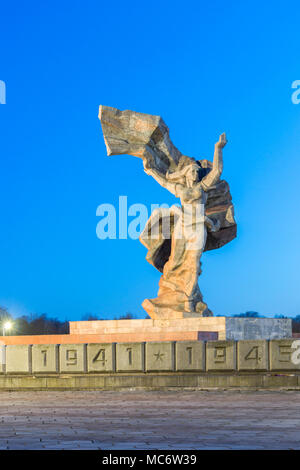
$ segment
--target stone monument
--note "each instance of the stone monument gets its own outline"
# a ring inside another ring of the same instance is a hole
[[[101,105],[99,114],[108,155],[129,154],[143,159],[144,171],[151,176],[163,187],[180,199],[182,207],[175,205],[167,209],[161,209],[154,211],[140,236],[140,240],[148,250],[146,260],[162,273],[157,298],[144,300],[142,305],[152,319],[177,319],[191,317],[211,316],[212,313],[204,302],[198,283],[198,278],[201,272],[201,256],[204,251],[216,249],[226,244],[236,237],[236,225],[231,196],[228,183],[220,179],[223,167],[223,149],[227,142],[225,133],[221,135],[215,147],[213,163],[205,159],[199,160],[183,155],[170,140],[168,128],[160,116],[139,113],[128,110],[124,111]]]

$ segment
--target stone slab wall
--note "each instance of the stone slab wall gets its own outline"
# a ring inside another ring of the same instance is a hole
[[[59,374],[63,375],[90,374],[122,374],[183,373],[199,373],[213,374],[222,372],[228,374],[243,372],[254,373],[267,372],[300,372],[300,340],[292,339],[273,340],[209,341],[198,341],[131,343],[106,343],[46,345],[14,345],[2,346],[0,372],[0,376],[23,375],[48,375]]]

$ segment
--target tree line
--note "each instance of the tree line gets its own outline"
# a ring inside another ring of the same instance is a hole
[[[40,335],[63,334],[69,334],[69,321],[62,321],[55,318],[50,318],[47,314],[33,315],[26,315],[15,318],[10,314],[6,308],[0,306],[0,337],[2,334],[2,328],[5,323],[11,322],[13,326],[10,330],[5,331],[5,335],[12,335],[16,336],[21,335]],[[87,321],[98,320],[111,320],[111,318],[103,317],[91,314],[85,314],[81,319]],[[130,312],[115,318],[113,319],[131,319],[136,318]]]

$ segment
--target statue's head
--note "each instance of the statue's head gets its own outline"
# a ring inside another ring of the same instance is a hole
[[[185,173],[185,177],[187,182],[191,185],[195,184],[195,183],[199,182],[199,169],[200,169],[197,163],[193,163],[189,165],[188,165]]]
[[[200,163],[193,159],[189,157],[182,157],[178,165],[178,170],[172,173],[167,174],[170,181],[177,182],[184,185],[192,186],[200,181],[204,175],[202,175],[202,168]]]

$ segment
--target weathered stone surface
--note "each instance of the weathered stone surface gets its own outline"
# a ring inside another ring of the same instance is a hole
[[[179,371],[198,371],[205,371],[205,343],[202,341],[198,341],[188,342],[182,341],[184,342],[176,342],[176,370]]]
[[[144,343],[116,343],[116,370],[120,372],[126,372],[144,371],[145,353],[145,347]]]
[[[287,339],[281,340],[274,340],[270,341],[269,345],[270,351],[270,371],[299,370],[300,368],[300,361],[299,357],[300,349],[300,344],[299,340]]]
[[[263,339],[269,339],[292,338],[292,319],[259,318],[246,318],[226,317],[226,339],[231,340]]]
[[[211,371],[232,370],[236,370],[236,342],[232,341],[210,341],[206,343],[206,370]]]
[[[123,373],[101,374],[63,374],[59,375],[53,374],[42,375],[22,374],[1,374],[0,379],[0,390],[22,390],[26,389],[35,390],[89,390],[94,389],[111,391],[129,389],[131,394],[134,389],[157,390],[175,390],[184,392],[188,389],[197,390],[241,390],[273,389],[284,390],[300,390],[300,375],[299,371],[271,373],[266,371],[251,371],[247,372],[227,371],[214,371],[205,374],[200,371],[190,372],[183,371],[174,373],[169,371],[148,373]],[[136,408],[135,401],[131,403]],[[56,401],[58,394],[54,394]]]
[[[87,354],[88,372],[113,372],[115,369],[115,343],[103,343],[101,344],[88,344],[87,349]]]
[[[268,341],[264,340],[242,340],[237,342],[237,350],[238,366],[238,370],[268,370],[269,363],[268,358]]]
[[[182,207],[175,205],[168,209],[154,211],[139,239],[148,249],[147,260],[162,272],[157,299],[145,299],[142,305],[151,318],[181,318],[213,315],[204,302],[198,284],[198,277],[201,271],[201,255],[206,250],[218,248],[232,240],[236,235],[236,226],[228,183],[219,180],[223,169],[223,149],[227,142],[225,134],[221,135],[215,146],[213,163],[206,160],[199,160],[183,155],[171,142],[168,128],[160,117],[131,111],[121,111],[115,108],[100,106],[99,114],[108,155],[129,154],[142,158],[145,172],[152,177],[163,187],[180,199]]]
[[[58,356],[58,345],[32,345],[32,373],[57,373],[59,369]]]
[[[174,371],[174,342],[150,342],[146,344],[146,371]]]
[[[6,346],[6,373],[29,373],[31,368],[31,346],[25,345],[16,345],[12,346]]]
[[[86,344],[64,344],[60,346],[59,354],[60,356],[60,372],[65,373],[81,373],[86,372]]]

